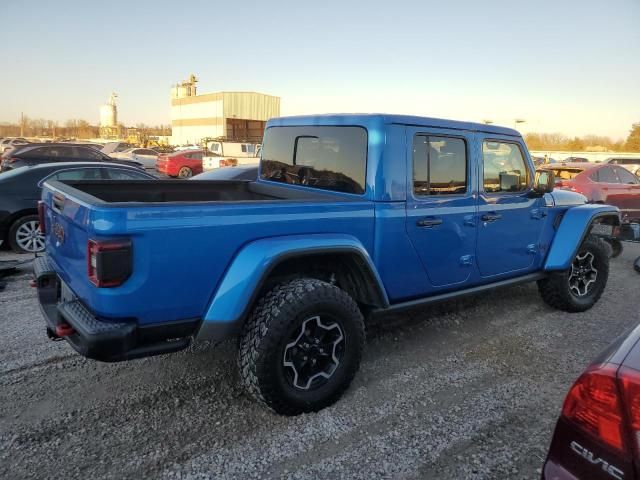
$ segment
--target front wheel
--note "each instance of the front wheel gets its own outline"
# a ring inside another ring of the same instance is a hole
[[[561,272],[553,272],[546,278],[538,281],[538,289],[544,301],[551,307],[568,312],[582,312],[588,310],[598,301],[606,286],[609,270],[609,255],[603,240],[594,236],[589,236],[582,244],[573,260],[569,270]]]
[[[364,323],[362,315],[356,303],[346,292],[331,284],[319,280],[304,278],[277,285],[260,300],[242,331],[238,360],[241,378],[247,391],[256,399],[278,413],[292,415],[319,410],[336,402],[348,387],[358,370],[364,346]]]

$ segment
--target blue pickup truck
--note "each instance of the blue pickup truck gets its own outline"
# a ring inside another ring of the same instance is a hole
[[[243,382],[251,395],[277,412],[289,415],[318,410],[335,402],[348,387],[359,367],[368,320],[387,313],[523,282],[537,281],[542,299],[552,307],[569,312],[589,310],[604,292],[608,275],[608,253],[601,236],[619,224],[618,210],[612,206],[587,204],[581,194],[555,190],[552,172],[536,172],[522,137],[514,130],[495,126],[430,118],[388,115],[333,115],[280,118],[267,122],[258,181],[47,181],[38,213],[46,236],[46,254],[35,262],[36,285],[50,338],[63,338],[83,356],[104,361],[118,361],[177,351],[197,340],[218,340],[239,336],[238,364]]]

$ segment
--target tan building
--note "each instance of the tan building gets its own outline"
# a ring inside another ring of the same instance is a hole
[[[280,97],[253,92],[221,92],[198,95],[196,89],[197,78],[192,74],[189,79],[173,87],[171,93],[172,144],[177,145],[199,143],[206,138],[212,139],[217,138],[228,140],[261,143],[266,121],[280,115]]]

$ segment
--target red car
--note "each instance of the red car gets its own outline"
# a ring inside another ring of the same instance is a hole
[[[202,161],[204,152],[201,150],[186,150],[173,153],[159,155],[156,165],[158,171],[172,177],[189,178],[197,174],[202,173],[203,169]]]
[[[556,180],[555,189],[565,189],[580,193],[586,196],[590,203],[602,203],[616,206],[620,209],[624,222],[640,220],[640,179],[624,168],[616,165],[584,163],[574,163],[551,164],[540,166],[539,169],[553,170]]]
[[[599,356],[576,381],[567,394],[554,434],[542,475],[542,480],[630,480],[639,478],[640,467],[640,325],[628,335],[620,337]]]

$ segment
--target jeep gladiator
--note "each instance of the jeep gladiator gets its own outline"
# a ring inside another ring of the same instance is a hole
[[[519,132],[496,126],[429,118],[378,114],[307,116],[273,119],[267,123],[258,181],[47,181],[38,212],[46,237],[46,253],[33,264],[38,294],[50,338],[63,338],[83,356],[104,361],[119,361],[182,350],[194,340],[216,341],[239,335],[238,364],[243,385],[254,398],[283,415],[316,411],[335,402],[348,387],[359,367],[368,319],[387,313],[518,283],[536,281],[543,300],[552,307],[569,312],[589,310],[603,293],[608,277],[608,253],[599,234],[620,224],[616,207],[586,204],[584,196],[569,191],[553,191],[553,173],[536,171]]]

